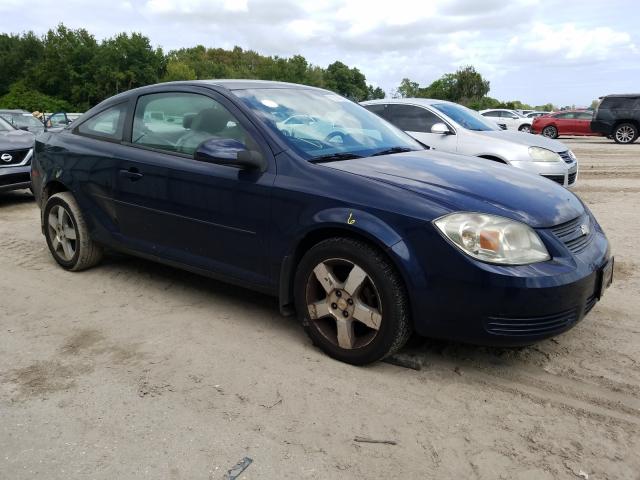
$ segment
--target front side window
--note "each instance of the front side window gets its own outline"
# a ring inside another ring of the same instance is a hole
[[[215,100],[204,95],[178,92],[143,95],[138,99],[133,122],[132,143],[141,146],[185,154],[192,155],[200,144],[207,140],[217,138],[238,140],[248,148],[249,136],[239,122],[225,107]],[[289,119],[295,124],[297,119]],[[298,119],[302,124],[304,119]]]
[[[490,112],[486,112],[482,113],[482,116],[496,118],[501,116],[501,112],[499,111],[488,111]]]
[[[127,103],[121,103],[105,110],[95,115],[78,126],[77,132],[82,135],[92,136],[112,140],[120,141],[122,140]]]
[[[332,156],[368,156],[391,149],[421,150],[425,149],[409,136],[366,109],[336,94],[326,91],[307,88],[266,88],[260,89],[235,90],[234,94],[238,97],[276,134],[290,147],[306,159],[311,160]],[[291,123],[291,117],[308,118],[314,119],[300,124]]]
[[[431,104],[431,107],[442,113],[462,127],[469,130],[478,131],[495,131],[500,129],[495,123],[485,118],[480,114],[475,111],[460,105],[452,103]],[[498,112],[487,112],[490,113],[500,113]]]
[[[390,107],[391,116],[390,121],[396,126],[404,131],[430,133],[433,125],[442,121],[434,114],[423,108],[415,106],[409,105],[392,104]]]
[[[562,119],[571,119],[575,118],[575,114],[572,112],[568,112],[566,113],[562,113],[555,115],[555,118]]]

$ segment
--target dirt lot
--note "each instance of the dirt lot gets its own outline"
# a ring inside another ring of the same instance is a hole
[[[384,363],[358,369],[331,360],[312,347],[295,320],[279,316],[276,300],[141,260],[111,256],[98,268],[79,274],[65,272],[53,263],[38,228],[38,210],[27,193],[0,194],[0,478],[14,480],[88,478],[218,479],[244,456],[254,459],[241,479],[421,478],[544,479],[559,478],[640,479],[640,233],[640,143],[623,147],[603,139],[565,139],[582,163],[577,192],[593,210],[609,236],[617,260],[614,285],[582,324],[560,337],[522,350],[490,349],[433,341],[404,352],[424,365],[420,372]],[[354,442],[356,436],[393,440],[397,445]]]

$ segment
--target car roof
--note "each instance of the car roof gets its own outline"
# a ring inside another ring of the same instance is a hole
[[[25,110],[21,109],[0,109],[0,113],[12,113],[27,114],[31,114],[31,113]]]
[[[381,99],[365,101],[361,102],[362,105],[389,104],[388,103],[419,105],[421,105],[446,104],[458,105],[456,103],[444,100],[435,99],[419,98],[399,98],[393,99]]]
[[[599,97],[601,99],[613,97],[614,98],[633,98],[640,97],[640,93],[635,93],[637,94],[612,94]]]

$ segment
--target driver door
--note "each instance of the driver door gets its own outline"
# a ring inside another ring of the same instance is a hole
[[[263,285],[268,282],[267,245],[269,236],[270,194],[275,175],[274,161],[266,144],[255,129],[227,99],[213,92],[172,91],[138,96],[125,154],[120,155],[115,193],[117,215],[124,241],[130,248],[184,264],[216,272],[252,284]],[[270,164],[265,172],[251,171],[194,160],[193,154],[201,142],[213,138],[228,138],[240,141],[249,149],[260,151]]]

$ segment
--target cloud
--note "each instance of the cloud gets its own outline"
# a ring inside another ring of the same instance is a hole
[[[522,35],[513,36],[509,41],[508,45],[510,53],[509,59],[512,60],[518,57],[536,61],[542,61],[546,59],[552,59],[577,63],[591,63],[615,59],[631,53],[637,54],[638,50],[629,33],[615,30],[609,27],[581,28],[572,23],[554,26],[536,22],[531,29]]]
[[[264,54],[286,56],[302,54],[313,64],[324,66],[338,59],[361,69],[368,81],[391,92],[405,76],[424,85],[463,65],[472,64],[492,83],[491,95],[500,98],[539,98],[541,104],[551,93],[565,103],[579,103],[578,96],[589,101],[605,89],[609,91],[633,89],[632,80],[640,77],[639,36],[636,19],[628,13],[628,0],[609,0],[605,2],[581,2],[579,8],[565,0],[403,0],[386,1],[372,0],[117,0],[111,3],[95,0],[69,0],[62,2],[31,0],[27,9],[20,0],[0,0],[0,31],[17,32],[32,30],[41,33],[61,22],[72,28],[86,28],[100,39],[125,31],[137,31],[149,36],[153,44],[168,50],[197,45],[228,48],[238,45]]]

